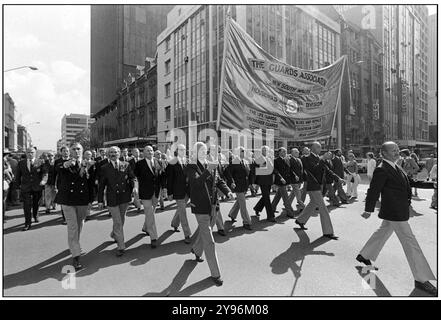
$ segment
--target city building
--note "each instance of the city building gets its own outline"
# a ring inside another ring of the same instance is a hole
[[[429,40],[428,44],[429,48],[428,53],[429,68],[428,69],[428,92],[429,122],[429,126],[437,125],[437,90],[438,86],[437,81],[438,72],[437,57],[438,59],[437,50],[438,39],[437,28],[437,14],[433,14],[428,17],[428,26]]]
[[[433,149],[435,145],[429,141],[428,100],[428,54],[429,50],[428,10],[426,5],[344,5],[336,7],[345,20],[363,29],[368,29],[382,46],[382,62],[383,103],[379,105],[380,115],[380,122],[384,129],[385,140],[393,140],[398,142],[401,147],[405,147],[419,151]]]
[[[61,124],[61,139],[62,145],[69,146],[75,139],[76,135],[86,129],[90,129],[90,125],[95,121],[89,115],[79,114],[73,114],[67,115],[65,114],[62,119]]]
[[[8,92],[3,95],[3,110],[4,132],[4,143],[3,145],[4,151],[15,151],[17,147],[16,135],[17,133],[17,126],[15,118],[16,109],[15,104],[13,100],[10,96]]]
[[[96,120],[91,138],[91,143],[92,147],[110,146],[114,145],[131,148],[136,147],[142,148],[148,144],[156,144],[157,120],[157,102],[156,98],[157,88],[157,68],[155,60],[148,57],[145,61],[145,67],[139,70],[138,74],[129,74],[125,82],[126,84],[120,88],[117,98],[108,105],[93,116]]]
[[[165,27],[166,14],[173,7],[169,5],[91,5],[91,114],[95,114],[113,102],[117,97],[118,92],[129,73],[134,74],[138,72],[137,68],[144,66],[144,60],[146,56],[153,57],[156,51],[156,37]]]
[[[31,137],[25,126],[21,125],[17,125],[17,151],[26,151],[26,149],[33,146]]]
[[[180,5],[173,8],[167,16],[167,27],[158,37],[158,147],[164,149],[170,144],[166,141],[167,133],[173,128],[179,128],[188,134],[189,123],[197,122],[197,131],[207,128],[215,129],[218,115],[218,97],[223,53],[225,20],[229,5]],[[334,62],[340,57],[340,26],[337,21],[314,6],[304,5],[233,5],[230,12],[232,17],[268,52],[284,62],[306,69],[318,69]],[[295,145],[296,141],[283,141],[276,138],[275,147]]]

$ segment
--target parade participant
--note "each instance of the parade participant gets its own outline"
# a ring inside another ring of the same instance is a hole
[[[412,176],[412,180],[417,181],[418,179],[418,173],[420,170],[420,168],[418,164],[419,160],[418,156],[414,153],[411,153],[410,156],[410,158],[412,158],[417,167],[413,172]],[[416,187],[414,187],[414,196],[417,197],[418,197],[418,188]]]
[[[19,191],[17,187],[16,178],[17,174],[18,162],[17,158],[11,154],[7,154],[7,161],[11,169],[13,177],[13,179],[9,185],[8,199],[8,203],[12,206],[16,206],[19,205]]]
[[[55,156],[53,152],[48,152],[47,155],[47,159],[44,164],[45,170],[48,174],[48,178],[47,182],[45,186],[44,193],[46,212],[46,214],[50,214],[50,210],[55,208],[55,202],[54,202],[56,194],[55,189],[55,162],[54,158]]]
[[[343,180],[345,175],[345,172],[348,173],[344,163],[342,153],[340,149],[336,149],[333,153],[331,163],[332,161],[333,171],[339,178]],[[343,185],[337,181],[334,180],[333,189],[335,191],[337,191],[337,197],[339,201],[339,203],[348,204],[348,198],[344,190],[343,189]]]
[[[323,234],[323,236],[334,240],[339,239],[334,234],[332,224],[327,207],[326,206],[322,194],[323,175],[328,172],[332,176],[338,181],[344,184],[343,180],[332,172],[330,172],[326,165],[320,160],[319,155],[321,150],[321,146],[319,142],[315,141],[311,146],[311,151],[309,156],[305,157],[304,162],[304,168],[307,179],[307,189],[310,201],[298,218],[295,223],[299,225],[301,229],[308,230],[303,226],[306,224],[313,212],[317,207],[319,211]]]
[[[201,257],[204,252],[210,269],[212,279],[215,284],[219,286],[223,284],[216,255],[214,239],[212,233],[212,229],[219,214],[218,210],[219,204],[217,196],[217,190],[218,188],[225,194],[232,198],[231,192],[225,183],[219,176],[217,172],[218,162],[207,162],[207,146],[202,142],[196,142],[193,148],[193,157],[190,164],[187,167],[187,176],[189,180],[191,203],[191,209],[195,216],[198,223],[197,237],[195,242],[191,251],[196,257],[196,261],[200,262],[204,261]]]
[[[291,179],[290,183],[292,187],[292,190],[289,196],[288,200],[291,205],[296,197],[297,200],[297,209],[299,214],[305,207],[305,205],[301,198],[301,186],[304,180],[304,173],[302,161],[299,157],[300,154],[298,148],[291,149],[290,165],[291,175]]]
[[[287,187],[290,183],[292,179],[299,180],[299,177],[292,177],[293,172],[292,172],[290,164],[290,160],[287,156],[287,150],[283,147],[279,148],[278,156],[274,162],[274,173],[275,179],[274,183],[277,187],[277,192],[273,199],[272,204],[272,210],[275,212],[278,204],[281,198],[283,199],[284,207],[285,212],[289,218],[294,218],[294,211],[289,200],[288,192]]]
[[[158,179],[159,189],[160,187],[158,202],[160,206],[160,210],[164,210],[164,190],[166,187],[166,178],[167,180],[166,171],[167,163],[164,162],[161,158],[162,154],[161,151],[157,150],[155,151],[154,152],[154,157],[156,162],[159,166],[158,175]]]
[[[110,159],[109,161],[107,154],[108,150],[104,148],[100,148],[99,151],[99,155],[96,159],[96,165],[95,163],[96,168],[95,181],[95,187],[96,193],[98,196],[100,185],[99,187],[99,183],[101,176],[101,167],[109,163]],[[103,203],[103,208],[106,208],[107,201],[106,196],[106,194],[104,194]],[[109,216],[111,216],[111,214],[109,211]]]
[[[96,200],[98,191],[96,188],[95,180],[96,178],[96,162],[97,161],[93,160],[93,155],[92,151],[88,150],[85,150],[83,154],[83,160],[91,169],[91,178],[93,182],[92,193],[93,197],[93,201],[91,203]],[[91,208],[91,206],[88,211],[88,215],[86,216],[85,221],[89,221],[89,216]]]
[[[68,245],[73,259],[73,265],[76,271],[83,267],[80,261],[81,250],[80,243],[80,236],[85,218],[88,214],[89,209],[93,199],[93,186],[94,182],[93,173],[93,169],[87,162],[82,160],[83,148],[79,143],[75,143],[71,146],[70,155],[71,158],[63,162],[57,162],[57,168],[58,192],[56,196],[56,202],[61,205],[64,212],[67,224]]]
[[[70,151],[68,147],[66,146],[62,146],[60,150],[61,156],[61,157],[56,160],[55,160],[54,164],[55,170],[54,174],[55,186],[55,191],[57,194],[59,186],[58,173],[58,168],[61,166],[59,165],[64,163],[64,162],[69,160]],[[62,221],[62,225],[66,225],[66,221],[63,208],[61,206]],[[56,204],[56,199],[55,202]]]
[[[144,159],[136,163],[135,168],[135,176],[137,177],[138,187],[136,188],[139,193],[139,197],[144,208],[145,220],[142,231],[149,235],[151,240],[151,248],[157,248],[157,238],[158,238],[154,214],[155,215],[160,189],[159,173],[161,169],[160,165],[153,156],[154,152],[152,146],[146,146],[144,149]]]
[[[96,150],[92,150],[92,160],[96,161],[97,155],[97,154]]]
[[[374,160],[374,155],[372,152],[368,152],[367,155],[367,172],[368,182],[370,183],[372,179],[373,175],[373,173],[377,165],[377,163],[375,159]]]
[[[176,151],[176,157],[170,160],[167,169],[167,190],[168,198],[171,202],[172,198],[176,201],[177,209],[172,220],[171,225],[175,232],[178,232],[179,225],[182,224],[182,228],[184,233],[184,242],[188,244],[190,243],[191,232],[187,217],[186,207],[189,197],[190,192],[185,172],[187,167],[186,152],[185,145],[179,144]]]
[[[14,174],[13,176],[12,170],[7,160],[7,159],[6,155],[3,159],[3,223],[5,223],[5,213],[7,205],[6,201],[7,199],[9,189],[11,184],[14,179]]]
[[[132,151],[132,157],[129,162],[129,163],[132,168],[133,173],[135,171],[136,163],[140,160],[141,160],[140,156],[140,152],[138,148],[134,148],[130,151]],[[139,192],[134,192],[133,197],[134,198],[133,202],[139,213],[141,210],[141,202],[139,198]]]
[[[130,161],[131,157],[130,158],[128,150],[127,148],[123,148],[121,151],[121,156],[119,160],[121,161],[128,162]]]
[[[304,180],[303,187],[301,190],[301,200],[304,204],[306,198],[307,192],[307,183],[306,174],[304,170]],[[310,155],[310,150],[308,147],[304,147],[302,151],[301,161],[302,161],[303,168],[305,168],[305,164],[304,162],[306,158]]]
[[[358,184],[360,183],[361,179],[358,173],[358,165],[355,159],[355,155],[352,153],[348,153],[348,161],[346,166],[347,172],[348,170],[347,183],[347,194],[350,198],[349,200],[358,198]]]
[[[328,195],[330,203],[333,206],[339,207],[340,206],[340,202],[339,198],[335,195],[334,183],[338,183],[338,179],[336,182],[335,178],[334,178],[336,174],[338,176],[334,170],[334,168],[332,162],[333,153],[331,151],[327,151],[323,156],[322,160],[329,170],[326,171],[325,176],[325,184],[323,192],[323,196]]]
[[[42,161],[35,159],[36,151],[33,147],[26,150],[26,155],[27,159],[20,161],[17,168],[17,182],[20,187],[23,200],[23,207],[25,219],[25,226],[23,230],[24,231],[30,230],[32,223],[32,215],[34,219],[34,222],[39,223],[38,216],[39,202],[42,195],[42,190],[47,182],[48,174],[42,165]]]
[[[437,210],[437,160],[435,160],[432,166],[429,176],[430,179],[435,182],[434,191],[434,193],[432,197],[432,200],[430,208]]]
[[[257,189],[258,187],[255,182],[256,182],[256,172],[255,174],[256,165],[254,157],[254,153],[248,150],[246,159],[248,162],[250,167],[249,182],[249,189],[251,193],[251,196],[254,197],[257,195]]]
[[[100,179],[98,196],[99,208],[101,211],[103,207],[104,191],[106,189],[108,209],[113,221],[113,229],[110,236],[117,242],[117,256],[122,256],[125,250],[124,235],[123,226],[124,228],[125,217],[130,201],[135,178],[134,174],[128,162],[119,160],[120,156],[120,149],[113,145],[109,150],[109,162],[100,168]]]
[[[379,254],[389,237],[395,232],[403,248],[415,281],[415,287],[425,291],[433,295],[437,295],[437,289],[428,281],[436,279],[412,231],[408,222],[409,218],[409,209],[412,195],[409,181],[405,172],[396,163],[399,158],[399,149],[396,143],[391,141],[383,143],[381,149],[384,158],[382,163],[375,169],[372,180],[369,187],[365,207],[365,211],[362,216],[367,219],[374,210],[378,199],[381,193],[382,200],[378,217],[384,221],[376,232],[369,239],[356,258],[356,260],[367,265],[372,265],[371,260],[376,260]]]
[[[426,161],[425,165],[428,175],[427,179],[429,182],[430,178],[430,173],[436,161],[435,158],[434,154],[430,154],[430,156],[428,160]]]
[[[268,222],[276,222],[273,209],[271,204],[270,195],[271,187],[274,181],[273,171],[274,167],[272,159],[268,156],[269,152],[269,147],[263,146],[261,149],[261,154],[256,157],[256,182],[260,187],[262,195],[260,199],[253,209],[258,217],[265,206],[266,209],[267,217]]]
[[[249,164],[247,160],[245,160],[245,150],[243,147],[239,147],[239,157],[232,158],[232,162],[229,166],[229,176],[231,189],[236,193],[236,201],[230,211],[228,215],[231,219],[233,223],[236,221],[236,218],[240,209],[241,216],[243,221],[243,227],[246,229],[251,230],[251,219],[247,211],[245,194],[246,194],[249,184],[248,178],[250,173],[250,169]]]

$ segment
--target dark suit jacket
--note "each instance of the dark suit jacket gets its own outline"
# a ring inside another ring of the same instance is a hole
[[[59,158],[54,161],[54,179],[57,189],[58,189],[60,184],[59,183],[58,175],[59,173],[60,164],[62,164],[66,161],[68,161],[68,160],[61,158]]]
[[[46,169],[44,165],[38,166],[40,167],[33,166],[29,172],[27,165],[27,159],[24,159],[19,162],[17,167],[17,171],[16,180],[17,186],[20,186],[22,192],[40,191],[44,188],[40,184],[43,179],[47,174]]]
[[[134,172],[139,184],[139,198],[142,200],[151,200],[154,194],[157,198],[159,196],[160,186],[159,176],[154,164],[152,165],[154,172],[151,171],[146,161],[146,159],[142,159],[136,163]],[[153,161],[156,163],[156,160]]]
[[[369,212],[373,212],[380,193],[381,195],[381,205],[379,214],[379,218],[391,221],[407,221],[409,218],[409,209],[412,194],[410,185],[406,174],[401,168],[399,173],[389,164],[384,161],[374,170],[373,176],[367,193],[365,208],[365,211]]]
[[[101,171],[101,167],[109,163],[110,160],[108,158],[104,159],[103,159],[100,157],[98,157],[96,161],[95,168],[96,166],[96,172],[95,177],[96,175],[96,180],[100,180]]]
[[[48,174],[48,176],[47,185],[54,186],[55,184],[55,161],[53,165],[50,164],[49,161],[46,161],[44,164],[45,170]]]
[[[333,170],[335,174],[339,176],[339,177],[343,179],[344,178],[344,174],[345,170],[343,163],[340,157],[334,156],[335,157],[331,160],[333,165],[334,170]]]
[[[131,196],[134,184],[135,176],[128,162],[120,162],[119,169],[115,169],[110,162],[101,166],[100,171],[98,195],[98,202],[103,204],[104,190],[107,186],[106,194],[107,200],[107,205],[111,207],[117,206],[121,204],[128,203],[132,200]]]
[[[229,186],[233,183],[237,186],[233,191],[238,193],[242,193],[247,191],[249,184],[250,167],[248,161],[244,160],[242,162],[238,159],[234,159],[229,166]]]
[[[332,184],[334,183],[336,179],[335,178],[336,172],[334,171],[334,167],[332,163],[332,161],[328,161],[322,160],[329,170],[326,171],[325,176],[325,180],[326,184]],[[335,174],[332,174],[333,173]]]
[[[135,167],[137,162],[143,159],[139,158],[138,161],[135,161],[134,157],[132,157],[129,162],[130,166],[131,166],[133,171],[135,171]]]
[[[290,165],[291,175],[291,179],[290,183],[292,184],[296,184],[301,183],[304,181],[304,174],[303,165],[301,159],[299,158],[290,157]],[[295,178],[297,175],[298,180],[297,182]]]
[[[88,172],[89,174],[88,178],[86,174],[80,175],[80,169],[79,165],[65,169],[63,165],[65,161],[57,163],[58,181],[58,191],[55,200],[56,203],[70,206],[84,206],[93,202],[94,196],[93,190],[94,184],[94,167],[89,168]]]
[[[282,157],[277,157],[274,162],[274,168],[275,180],[274,184],[278,186],[287,186],[291,181],[291,172],[290,163],[289,159],[287,160],[280,158]],[[282,177],[285,181],[284,185],[281,181]]]
[[[324,181],[324,175],[326,174],[334,179],[339,180],[339,177],[334,173],[325,165],[324,161],[321,161],[319,157],[311,153],[309,156],[305,157],[303,161],[307,184],[307,191],[318,191],[322,190],[322,186]]]
[[[212,202],[217,202],[217,188],[226,195],[231,191],[227,186],[224,180],[221,179],[218,173],[215,180],[216,186],[213,198],[213,183],[214,183],[212,174],[207,170],[196,164],[188,164],[186,170],[190,188],[191,208],[193,214],[211,214]]]
[[[266,166],[266,162],[261,164],[257,163],[257,160],[260,160],[258,159],[256,159],[256,166],[255,164],[256,172],[256,184],[261,185],[259,186],[266,185],[272,185],[274,182],[274,169],[272,173],[268,174],[258,174],[258,169],[256,168],[265,168]],[[268,158],[266,158],[266,159],[266,160],[271,162],[269,165],[268,163],[268,167],[269,169],[272,165],[273,167],[272,160]]]
[[[167,194],[172,195],[174,200],[181,199],[185,199],[186,196],[189,196],[189,187],[187,181],[187,177],[185,173],[186,167],[186,163],[181,166],[178,162],[176,158],[173,158],[169,163],[166,170],[167,176]]]

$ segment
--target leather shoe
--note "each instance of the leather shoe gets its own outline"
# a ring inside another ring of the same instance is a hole
[[[247,224],[245,224],[244,223],[243,228],[248,230],[252,230],[252,229],[251,225]]]
[[[188,235],[188,237],[185,237],[184,241],[186,244],[190,244],[191,243],[191,239]]]
[[[118,249],[116,255],[118,257],[120,257],[124,255],[125,251],[124,249]]]
[[[204,261],[201,257],[196,254],[195,253],[193,249],[191,249],[191,254],[192,252],[195,256],[195,260],[198,262],[202,262]]]
[[[361,254],[358,254],[356,258],[357,261],[366,265],[367,266],[371,266],[372,264],[370,260],[369,259],[365,259]],[[376,267],[373,268],[376,270],[378,270],[378,268]]]
[[[223,230],[218,230],[218,234],[222,236],[226,236],[226,234],[225,230],[221,229]]]
[[[259,212],[255,210],[255,214],[256,216],[260,216],[260,212]]]
[[[149,234],[145,228],[142,228],[142,232],[144,232],[148,237],[149,235]]]
[[[234,222],[238,221],[230,216],[228,216],[231,220],[232,223],[236,223]]]
[[[425,283],[421,282],[415,280],[415,288],[419,289],[433,296],[436,296],[437,294],[437,288],[434,286],[428,281],[424,282]]]
[[[34,222],[37,223],[39,223],[39,219],[38,218],[34,218]]]
[[[173,232],[179,232],[181,231],[177,228],[179,227],[172,227],[174,228]]]
[[[222,281],[221,277],[211,277],[211,278],[216,285],[217,286],[222,286],[223,284],[223,279]]]
[[[27,230],[31,229],[31,225],[27,225],[21,230],[24,231],[29,231]]]
[[[153,249],[157,247],[157,240],[151,240],[151,248]]]
[[[300,226],[300,229],[303,230],[308,230],[305,226],[305,224],[303,223],[301,223],[296,220],[295,223]]]
[[[62,223],[62,225],[67,225],[67,224],[66,220],[63,220]]]
[[[277,222],[275,218],[268,218],[267,221],[270,222],[276,223]]]
[[[332,240],[338,240],[338,237],[333,234],[324,234],[323,236]]]
[[[73,266],[76,271],[81,270],[83,267],[79,260],[79,257],[74,257],[73,260]]]

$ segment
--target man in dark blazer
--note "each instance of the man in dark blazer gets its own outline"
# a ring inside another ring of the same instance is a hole
[[[295,222],[303,229],[306,230],[304,226],[316,209],[318,207],[322,228],[323,236],[335,240],[339,239],[334,234],[331,220],[329,214],[329,212],[325,204],[322,193],[323,184],[325,175],[328,174],[343,184],[343,180],[341,179],[331,171],[329,169],[320,158],[319,155],[321,151],[321,146],[319,142],[316,141],[311,144],[311,151],[309,156],[305,157],[304,162],[304,168],[307,180],[307,189],[310,201]]]
[[[336,149],[335,151],[334,149],[332,160],[331,160],[333,168],[334,173],[342,179],[344,179],[344,174],[345,172],[349,173],[345,167],[344,166],[343,160],[342,153],[340,149]],[[335,181],[333,186],[334,192],[335,190],[337,191],[337,195],[342,204],[348,204],[348,198],[343,188],[342,184],[341,184],[336,181]]]
[[[61,157],[55,160],[54,164],[55,170],[54,174],[55,184],[55,191],[57,194],[59,188],[58,171],[59,166],[64,163],[64,162],[69,160],[70,152],[69,148],[66,146],[62,146],[60,150],[61,156]],[[63,208],[61,206],[62,221],[62,225],[66,225],[66,221]]]
[[[117,256],[123,256],[125,248],[123,227],[124,225],[126,212],[131,201],[132,190],[134,185],[135,177],[128,162],[119,161],[120,151],[118,147],[112,146],[109,150],[109,162],[100,168],[100,179],[98,196],[99,208],[103,209],[104,190],[106,189],[107,202],[108,208],[113,220],[113,230],[111,233],[111,237],[118,243]]]
[[[36,152],[35,148],[27,148],[26,155],[27,159],[22,160],[18,163],[16,180],[18,185],[20,188],[23,200],[23,206],[25,218],[25,226],[23,230],[24,231],[30,230],[32,223],[32,216],[33,215],[34,220],[37,224],[39,222],[38,217],[39,201],[42,195],[42,190],[45,184],[47,183],[48,175],[42,162],[35,158]],[[31,216],[31,209],[33,211]]]
[[[187,166],[186,153],[186,146],[179,144],[176,151],[176,157],[175,157],[169,161],[166,171],[167,175],[167,190],[168,198],[171,202],[172,198],[176,201],[177,209],[171,223],[172,229],[173,227],[176,233],[180,224],[181,224],[184,232],[184,242],[188,244],[190,243],[191,232],[187,218],[186,207],[189,197],[189,188],[185,171]]]
[[[151,240],[151,248],[157,248],[157,238],[158,238],[154,214],[155,215],[160,189],[160,184],[159,175],[161,168],[158,162],[153,156],[154,152],[152,146],[146,146],[144,149],[144,158],[136,163],[135,168],[135,175],[137,178],[139,197],[144,208],[145,218],[145,222],[142,231],[148,234]]]
[[[274,182],[274,174],[273,176],[274,165],[272,160],[269,156],[269,147],[264,145],[261,149],[261,155],[256,156],[256,182],[260,187],[262,195],[260,199],[254,207],[254,211],[258,217],[265,206],[267,215],[267,220],[271,222],[276,222],[270,199],[270,193],[271,187]]]
[[[284,204],[284,208],[286,212],[288,217],[294,218],[294,211],[289,200],[288,192],[286,187],[291,183],[293,173],[290,167],[290,161],[287,155],[287,151],[283,146],[279,150],[279,154],[274,163],[274,168],[275,184],[278,188],[272,202],[272,207],[273,211],[276,211],[277,205],[282,197]]]
[[[298,148],[292,148],[291,151],[291,156],[289,160],[290,164],[291,176],[291,181],[289,182],[292,186],[292,190],[289,196],[288,200],[291,205],[296,197],[297,200],[297,209],[301,212],[305,208],[305,204],[302,200],[301,193],[301,186],[304,180],[304,173],[302,161],[299,157],[300,154]]]
[[[45,170],[48,174],[48,179],[46,184],[44,188],[44,197],[46,209],[46,214],[50,214],[50,210],[55,208],[55,204],[54,202],[56,194],[55,189],[55,168],[54,153],[52,152],[48,152],[47,155],[47,159],[44,164]]]
[[[236,218],[240,209],[244,229],[252,230],[251,223],[251,219],[248,213],[246,205],[246,200],[245,195],[249,186],[249,182],[248,178],[250,173],[250,165],[246,159],[245,161],[245,151],[244,147],[238,147],[239,152],[238,156],[233,158],[232,162],[229,166],[229,176],[228,174],[229,183],[232,189],[236,194],[236,201],[230,211],[228,215],[231,219],[233,223],[236,221]]]
[[[374,171],[373,175],[366,198],[365,211],[362,216],[367,219],[374,210],[377,201],[380,195],[382,200],[378,217],[383,220],[381,226],[371,237],[360,252],[356,259],[361,262],[367,265],[371,265],[371,260],[376,260],[381,250],[393,232],[395,232],[403,248],[415,281],[415,287],[425,291],[432,295],[437,295],[437,289],[429,282],[436,279],[412,231],[408,222],[409,218],[409,209],[411,202],[412,195],[410,183],[406,174],[401,167],[396,164],[399,157],[399,149],[396,143],[390,141],[384,143],[381,148],[381,152],[383,156],[383,161]]]
[[[99,155],[96,159],[96,163],[95,165],[96,167],[95,182],[97,194],[98,194],[100,178],[101,174],[101,167],[109,163],[109,160],[107,156],[107,150],[103,148],[99,149]],[[107,203],[106,199],[106,195],[104,195],[103,203],[105,209]]]

